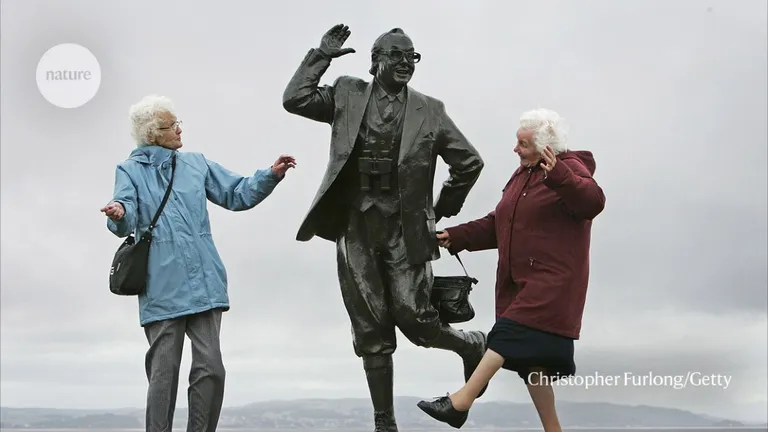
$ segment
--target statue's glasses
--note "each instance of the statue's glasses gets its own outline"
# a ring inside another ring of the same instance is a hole
[[[405,52],[401,50],[396,49],[387,50],[381,51],[381,54],[386,54],[392,61],[398,62],[405,58],[412,63],[418,63],[421,59],[421,54],[416,52]]]

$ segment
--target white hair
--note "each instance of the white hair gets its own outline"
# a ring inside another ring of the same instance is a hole
[[[520,129],[529,130],[534,132],[533,138],[535,147],[538,152],[542,152],[549,145],[556,155],[557,154],[567,151],[567,127],[563,118],[557,112],[542,108],[527,111],[520,116]]]
[[[131,135],[138,146],[143,146],[150,145],[149,141],[157,132],[159,125],[157,115],[163,112],[168,112],[175,115],[175,110],[173,102],[167,97],[155,95],[147,95],[138,102],[130,107],[129,116],[131,123]]]

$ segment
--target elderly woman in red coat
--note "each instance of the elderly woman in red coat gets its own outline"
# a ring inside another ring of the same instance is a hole
[[[517,372],[526,384],[546,432],[560,430],[551,381],[575,374],[574,341],[579,338],[589,276],[589,257],[592,220],[603,211],[605,200],[604,192],[593,178],[596,164],[590,151],[568,151],[562,118],[552,110],[538,109],[524,113],[521,118],[515,149],[521,162],[503,189],[502,196],[495,209],[483,218],[449,228],[438,234],[438,241],[453,254],[462,251],[498,250],[497,280],[495,289],[496,323],[488,335],[487,352],[471,378],[459,391],[431,401],[422,401],[417,405],[429,415],[459,429],[467,419],[469,408],[484,391],[493,375],[501,368]]]

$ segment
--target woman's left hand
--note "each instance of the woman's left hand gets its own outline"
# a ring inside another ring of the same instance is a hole
[[[543,150],[542,155],[543,161],[540,165],[545,172],[547,173],[551,172],[557,163],[557,159],[551,147],[548,146]]]
[[[284,177],[288,169],[295,168],[296,164],[295,157],[288,155],[281,155],[275,162],[271,168],[272,172],[282,179]]]

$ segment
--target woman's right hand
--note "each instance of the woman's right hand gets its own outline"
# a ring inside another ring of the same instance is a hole
[[[125,212],[124,208],[121,203],[117,202],[112,202],[106,206],[101,209],[101,212],[105,213],[105,215],[114,221],[120,220],[124,216]]]
[[[450,247],[451,242],[449,233],[445,231],[441,231],[437,232],[436,237],[438,241],[439,246],[446,248],[446,249]]]

